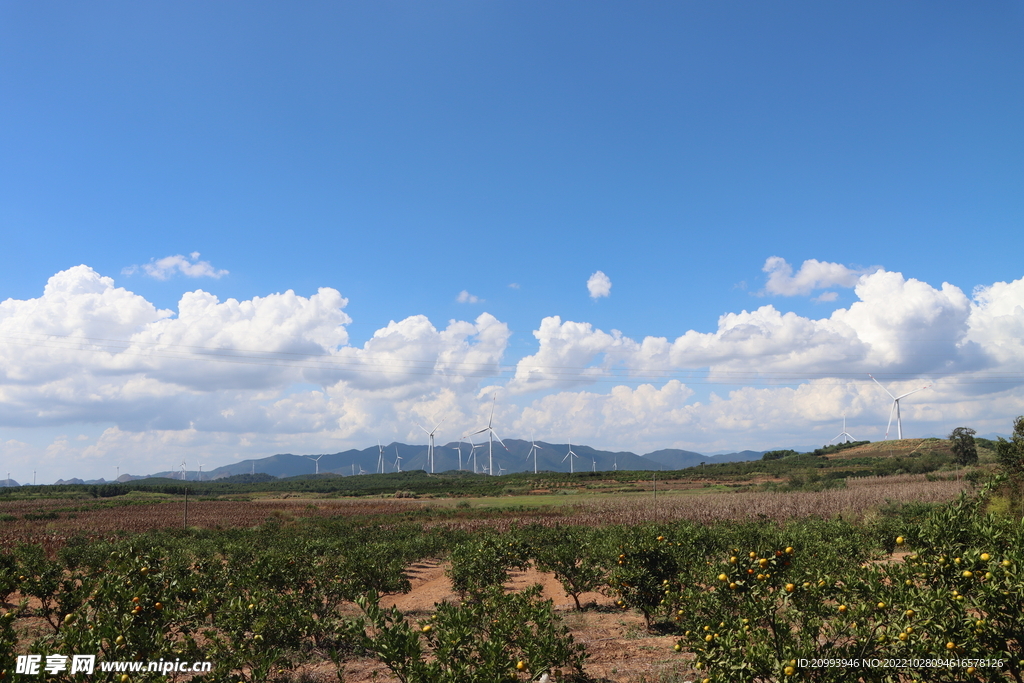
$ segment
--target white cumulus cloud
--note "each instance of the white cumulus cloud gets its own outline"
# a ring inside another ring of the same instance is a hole
[[[244,458],[282,453],[325,453],[396,440],[423,444],[417,425],[446,418],[437,443],[454,440],[488,422],[491,394],[498,393],[494,423],[502,437],[574,442],[641,453],[669,446],[706,452],[820,445],[840,432],[843,413],[848,416],[848,431],[859,438],[882,439],[892,400],[866,377],[870,371],[896,394],[932,383],[901,405],[905,435],[943,435],[959,425],[1006,433],[1015,415],[1024,414],[1024,279],[978,287],[969,296],[951,284],[934,285],[887,270],[859,274],[853,284],[854,303],[817,319],[768,306],[720,315],[717,325],[707,330],[682,329],[672,337],[632,337],[585,322],[545,316],[533,333],[539,349],[517,361],[510,377],[503,362],[513,330],[489,313],[436,325],[423,314],[391,321],[360,344],[350,343],[348,300],[330,287],[305,297],[290,291],[244,300],[222,299],[201,290],[184,293],[174,310],[162,309],[83,264],[52,275],[37,298],[0,301],[0,430],[18,428],[17,434],[0,433],[0,453],[16,480],[25,481],[34,469],[54,473],[46,481],[73,476],[114,476],[114,465],[136,474],[166,470],[184,460],[205,463],[204,470]],[[85,423],[98,426],[96,439],[75,439]],[[710,393],[704,382],[721,384]]]
[[[593,299],[604,297],[609,297],[611,291],[612,283],[609,277],[603,272],[598,270],[589,277],[587,281],[587,287],[590,297]]]
[[[769,275],[764,292],[768,294],[787,296],[806,295],[817,289],[823,289],[833,287],[842,287],[847,288],[855,286],[862,276],[877,271],[878,267],[863,269],[852,269],[841,264],[820,261],[813,259],[805,260],[798,271],[794,275],[792,267],[784,258],[773,256],[767,259],[762,270]],[[834,300],[835,295],[828,299],[823,296],[818,299],[824,301]]]
[[[188,258],[181,255],[174,255],[152,260],[147,264],[130,266],[123,269],[122,274],[131,275],[141,270],[145,274],[158,280],[166,281],[174,275],[179,273],[190,278],[198,278],[207,277],[218,279],[229,274],[228,270],[214,268],[209,261],[199,261],[200,252],[192,252]]]

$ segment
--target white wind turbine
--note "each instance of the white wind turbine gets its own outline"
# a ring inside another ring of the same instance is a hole
[[[570,473],[574,473],[573,464],[573,458],[579,458],[579,456],[572,451],[571,444],[571,439],[568,444],[569,448],[568,452],[562,461],[563,463],[567,459],[569,460],[570,468]]]
[[[595,472],[596,472],[596,459],[592,458],[592,471]]]
[[[534,459],[534,472],[536,475],[538,471],[537,460],[537,451],[542,448],[536,444],[535,439],[531,438],[531,448],[526,457],[527,462],[532,455]]]
[[[184,481],[186,478],[186,462],[183,460],[181,464],[181,479]]]
[[[397,473],[401,473],[400,461],[403,459],[399,454],[397,445],[395,446],[396,454],[395,466]]]
[[[896,416],[898,435],[898,439],[902,440],[902,432],[900,410],[900,406],[899,401],[908,396],[928,388],[932,385],[925,385],[925,386],[906,393],[896,397],[877,381],[870,373],[869,377],[885,391],[893,399],[893,403],[890,412],[889,420],[885,435],[886,440],[891,427],[893,412]]]
[[[461,447],[467,435],[463,435],[457,444],[458,460],[458,471],[462,471],[463,467],[462,466],[462,460]]]
[[[318,476],[319,471],[318,467],[319,461],[319,459],[323,457],[324,453],[320,455],[315,457],[315,458],[311,456],[303,456],[314,461],[316,466],[315,469],[315,474],[317,474]]]
[[[384,472],[384,467],[385,463],[384,458],[384,450],[378,438],[379,457],[377,467],[377,468],[382,475]],[[397,452],[397,445],[396,450]]]
[[[498,467],[499,472],[498,473],[500,477],[505,471],[508,471],[504,469],[506,468],[501,467],[500,463],[499,462]]]
[[[202,481],[202,470],[203,464],[199,462],[198,467],[198,475],[199,481]]]
[[[428,434],[428,439],[429,443],[428,448],[428,459],[430,466],[430,473],[434,474],[434,438],[437,430],[446,419],[444,417],[432,430],[428,431],[423,426],[418,425],[424,432]]]
[[[843,431],[838,435],[828,442],[830,443],[845,437],[845,442],[856,441],[856,439],[846,431],[846,416],[844,413],[843,420]]]
[[[475,474],[479,474],[480,472],[477,465],[476,449],[484,447],[482,444],[472,444],[471,440],[471,452],[473,460],[473,470]]]
[[[489,438],[488,449],[489,454],[488,463],[488,473],[492,476],[494,475],[493,458],[493,440],[497,439],[502,446],[508,451],[508,449],[494,430],[492,425],[493,421],[493,417],[496,399],[495,393],[492,399],[492,408],[487,426],[482,428],[473,434],[480,434],[486,432]]]

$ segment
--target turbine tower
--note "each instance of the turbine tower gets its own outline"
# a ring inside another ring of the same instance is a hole
[[[434,438],[437,430],[446,419],[444,417],[432,430],[428,431],[423,426],[418,425],[424,432],[428,434],[428,459],[430,466],[430,473],[434,474]]]
[[[885,435],[886,440],[891,427],[893,412],[896,416],[898,435],[898,439],[902,440],[902,432],[900,410],[900,400],[910,395],[928,388],[932,385],[926,385],[918,389],[913,390],[899,396],[895,396],[879,383],[870,373],[869,377],[877,384],[893,399],[893,403],[890,412],[889,420]]]
[[[471,442],[471,452],[473,460],[473,470],[474,474],[480,474],[477,464],[476,449],[483,447],[482,443],[478,445]]]
[[[458,460],[458,471],[462,471],[463,467],[462,466],[462,460],[461,447],[467,435],[463,435],[457,444]]]
[[[538,471],[537,460],[537,451],[542,448],[536,444],[535,439],[531,439],[531,448],[526,457],[527,462],[532,454],[534,461],[534,472],[536,475]]]
[[[319,459],[323,457],[324,453],[320,455],[315,457],[315,458],[311,456],[303,456],[314,461],[316,466],[315,470],[315,474],[318,475],[319,471],[318,467]]]
[[[494,430],[492,425],[493,421],[493,417],[496,399],[495,393],[492,399],[492,408],[487,426],[480,429],[475,434],[487,433],[489,441],[488,448],[489,455],[488,462],[488,473],[492,476],[494,475],[493,454],[493,440],[497,439],[502,446],[508,451],[508,449]]]
[[[570,474],[574,473],[573,462],[573,458],[579,458],[579,456],[572,451],[571,446],[571,439],[568,444],[569,448],[568,452],[562,461],[563,463],[567,459],[569,460],[570,468]]]
[[[852,441],[856,441],[856,439],[846,431],[846,416],[844,413],[843,420],[843,431],[838,435],[828,442],[831,443],[841,438],[845,438],[844,443]]]
[[[379,473],[384,474],[384,450],[378,438],[379,457],[378,460],[377,468],[380,472]],[[397,445],[396,447],[396,453],[397,451]]]

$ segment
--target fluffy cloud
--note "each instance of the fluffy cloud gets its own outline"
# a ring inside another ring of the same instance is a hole
[[[603,272],[598,270],[589,277],[587,281],[587,287],[590,297],[593,299],[610,296],[612,284],[610,278]]]
[[[806,295],[817,289],[833,287],[843,287],[847,288],[855,286],[862,276],[876,271],[879,268],[851,269],[839,263],[822,262],[812,259],[804,261],[797,273],[793,274],[792,266],[781,257],[773,256],[767,259],[762,270],[769,275],[764,292],[769,294],[787,296]],[[824,301],[834,300],[837,296],[833,293],[831,297],[826,299],[819,297]]]
[[[344,386],[353,392],[381,392],[391,400],[448,386],[475,393],[475,378],[496,375],[510,333],[506,325],[485,312],[473,322],[451,321],[445,330],[436,330],[423,315],[388,324],[361,347],[348,346],[346,300],[335,289],[323,288],[308,298],[290,291],[244,301],[225,300],[200,290],[183,294],[176,313],[160,309],[83,265],[53,275],[40,298],[22,301],[9,299],[0,303],[0,421],[9,426],[60,425],[71,421],[112,422],[128,430],[200,428],[209,431],[245,432],[318,430],[337,417],[335,405],[295,408],[296,396],[285,394],[293,385]],[[322,390],[314,399],[327,400]]]
[[[649,336],[638,343],[613,330],[610,334],[584,323],[545,318],[535,336],[541,344],[538,352],[519,361],[510,389],[519,393],[610,377],[617,371],[639,377],[660,373],[665,376],[681,370],[707,369],[713,379],[738,383],[781,378],[804,380],[819,376],[841,377],[874,373],[946,375],[980,371],[1001,363],[1000,356],[1020,358],[1020,336],[1012,336],[1024,322],[1010,303],[1020,298],[1022,286],[1016,283],[979,290],[973,302],[957,288],[946,283],[937,289],[923,282],[882,270],[860,277],[854,290],[859,300],[846,309],[835,310],[829,318],[813,319],[777,310],[771,305],[721,316],[716,332],[688,331],[674,340]],[[1004,340],[993,348],[995,338]]]
[[[462,290],[456,298],[456,301],[460,303],[471,303],[473,304],[483,302],[483,300],[476,296],[471,294],[466,290]]]
[[[881,439],[892,400],[865,376],[872,371],[895,394],[933,382],[903,405],[904,433],[943,435],[964,424],[983,432],[1006,431],[1013,417],[1024,412],[1024,279],[977,288],[970,297],[948,283],[937,287],[886,270],[859,275],[854,285],[855,302],[820,319],[767,307],[721,315],[716,329],[636,340],[586,323],[548,316],[533,333],[539,350],[519,360],[507,382],[502,364],[512,331],[490,313],[438,327],[423,315],[390,322],[360,346],[349,344],[347,299],[329,287],[305,298],[289,291],[237,302],[197,290],[183,295],[175,311],[162,309],[83,265],[53,275],[37,299],[0,301],[0,428],[21,427],[17,434],[0,433],[0,453],[20,481],[37,468],[54,472],[53,477],[112,476],[113,463],[135,473],[165,470],[184,459],[211,467],[244,458],[283,452],[331,452],[381,441],[424,442],[417,424],[445,419],[438,442],[453,440],[487,422],[492,394],[498,394],[494,423],[501,435],[563,442],[569,437],[589,445],[642,452],[671,446],[703,451],[821,444],[839,433],[843,413],[849,416],[848,431],[860,438]],[[100,425],[98,438],[68,438],[71,423]],[[723,394],[696,385],[707,381],[733,387]]]
[[[141,266],[133,265],[123,269],[122,274],[131,275],[141,270],[147,275],[161,281],[165,281],[178,273],[190,278],[198,278],[207,277],[218,279],[229,274],[229,271],[215,268],[207,261],[199,261],[200,252],[192,252],[188,258],[181,255],[166,256],[160,259],[154,259],[149,263]]]

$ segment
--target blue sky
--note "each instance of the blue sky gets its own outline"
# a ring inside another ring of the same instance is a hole
[[[134,458],[142,470],[185,453],[217,463],[282,451],[323,452],[414,435],[398,424],[452,413],[450,440],[477,422],[492,392],[501,390],[506,434],[555,440],[634,450],[674,446],[707,451],[817,444],[832,437],[844,411],[867,438],[883,438],[888,405],[870,403],[866,368],[893,382],[945,383],[949,391],[923,394],[913,435],[941,434],[965,420],[983,432],[1002,431],[1024,410],[1020,249],[1024,207],[1024,6],[1020,2],[964,3],[314,3],[130,3],[0,4],[0,302],[0,405],[0,453],[24,482],[28,462],[58,476],[101,476],[112,459]],[[399,329],[405,361],[429,365],[450,383],[395,377],[384,383],[249,362],[267,376],[232,375],[238,364],[216,363],[221,386],[192,379],[209,360],[137,358],[161,344],[186,355],[215,347],[383,358],[366,341],[415,316],[425,316],[437,334],[411,322]],[[212,307],[186,321],[178,311],[183,295],[200,289],[217,297],[276,306],[279,338],[256,325],[224,334],[230,312]],[[857,380],[812,417],[795,396],[775,394],[745,401],[728,393],[770,391],[773,371],[795,392]],[[468,342],[488,365],[444,365],[449,320],[477,322]],[[630,340],[719,334],[657,361],[596,331]],[[719,319],[768,306],[800,320],[736,319],[766,345],[730,343]],[[129,354],[55,350],[59,339],[120,339]],[[244,423],[196,424],[209,412],[262,415]],[[599,269],[612,281],[610,296],[590,297],[585,283]],[[786,260],[795,276],[771,281],[765,269],[772,256]],[[174,333],[140,302],[171,312],[187,331]],[[48,279],[84,263],[63,280],[65,295],[42,296]],[[337,290],[324,313],[305,306],[321,287]],[[43,349],[26,356],[22,334],[35,334]],[[832,316],[859,303],[873,315]],[[652,403],[634,392],[644,382],[658,395]],[[615,387],[634,393],[613,409]],[[856,343],[812,342],[821,333]],[[291,289],[301,300],[268,300]]]

